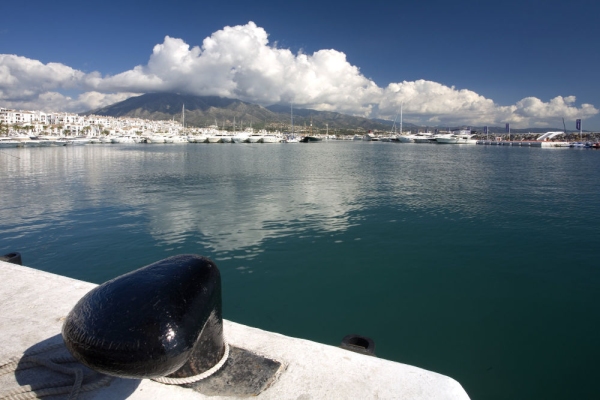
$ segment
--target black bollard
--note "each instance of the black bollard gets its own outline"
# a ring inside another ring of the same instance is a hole
[[[211,368],[221,360],[225,351],[223,335],[220,273],[216,265],[210,259],[195,255],[181,255],[168,258],[111,280],[97,287],[84,296],[70,312],[63,326],[62,333],[66,346],[75,358],[92,369],[110,375],[128,378],[156,378],[160,377],[183,378],[197,375]]]
[[[19,265],[23,265],[22,264],[21,254],[17,252],[13,252],[11,253],[5,254],[4,256],[0,256],[0,261],[3,261]]]
[[[342,340],[340,347],[344,349],[363,354],[368,355],[375,356],[375,343],[371,338],[354,334],[346,335]]]

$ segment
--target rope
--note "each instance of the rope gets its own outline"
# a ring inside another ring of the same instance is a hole
[[[211,368],[201,374],[189,377],[181,378],[171,378],[165,377],[153,378],[154,381],[166,384],[174,385],[178,385],[194,383],[210,376],[217,372],[225,363],[229,356],[230,348],[228,343],[224,338],[224,343],[225,349],[224,353],[220,361]]]
[[[20,360],[13,357],[8,361],[0,365],[0,375],[2,375],[19,370],[28,369],[38,366],[43,366],[51,370],[67,375],[73,375],[75,379],[55,381],[51,383],[42,383],[35,385],[25,385],[7,392],[0,394],[0,399],[17,400],[37,399],[41,397],[68,394],[68,400],[75,400],[81,392],[88,392],[107,385],[113,378],[109,376],[104,376],[95,382],[83,384],[84,374],[82,368],[68,368],[56,363],[65,363],[76,362],[75,358],[62,356],[51,358],[41,358],[36,355],[50,351],[63,346],[63,344],[56,344],[39,350],[27,352],[22,355]]]
[[[0,399],[13,400],[22,400],[37,399],[41,397],[69,394],[69,400],[76,400],[80,393],[95,390],[109,383],[113,377],[105,376],[94,383],[82,384],[84,379],[83,370],[79,368],[68,368],[56,363],[67,363],[77,361],[71,357],[58,357],[47,359],[36,357],[37,354],[46,352],[62,346],[62,344],[56,344],[43,349],[24,354],[20,360],[13,358],[0,365],[0,375],[23,369],[33,368],[33,364],[44,366],[54,371],[69,375],[74,375],[75,379],[74,383],[70,380],[55,381],[46,387],[46,384],[35,385],[25,385],[0,395]],[[191,377],[179,378],[158,377],[152,380],[162,383],[173,385],[180,385],[194,383],[209,377],[221,369],[229,357],[230,349],[228,342],[224,338],[224,354],[217,364],[200,374]]]
[[[37,350],[31,351],[24,353],[19,357],[12,357],[7,361],[0,365],[0,376],[18,370],[27,368],[19,365],[20,361],[24,358],[51,351],[64,346],[61,342],[57,344],[51,345]]]
[[[67,394],[72,394],[73,387],[70,383],[71,381],[65,386],[55,386],[46,388],[42,387],[34,387],[30,385],[26,385],[3,394],[0,399],[13,400],[25,400],[36,399],[47,396],[53,396]],[[89,392],[107,385],[113,378],[109,376],[104,376],[96,382],[85,384],[79,388],[78,393]],[[69,396],[69,399],[76,399],[76,397]]]

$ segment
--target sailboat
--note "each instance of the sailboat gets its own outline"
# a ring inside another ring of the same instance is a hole
[[[233,126],[233,135],[231,138],[231,142],[234,143],[242,143],[247,141],[250,135],[250,131],[239,130],[241,131],[236,131],[236,120],[234,115]],[[243,124],[243,119],[242,121],[242,126]]]
[[[396,121],[397,121],[398,116],[397,114],[392,125],[392,129],[389,134],[390,135],[381,138],[380,140],[383,142],[387,142],[396,141],[398,140],[395,134]]]
[[[299,143],[298,139],[295,135],[294,131],[293,112],[293,101],[290,105],[291,115],[291,134],[287,135],[287,136],[284,140],[285,143]]]

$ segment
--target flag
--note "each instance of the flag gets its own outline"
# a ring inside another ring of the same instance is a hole
[[[506,123],[506,128],[505,126],[506,132],[510,132],[510,124],[508,123]]]
[[[576,119],[576,128],[577,130],[581,130],[581,119]]]

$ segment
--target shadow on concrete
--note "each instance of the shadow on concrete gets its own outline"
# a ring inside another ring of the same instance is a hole
[[[269,359],[241,348],[230,345],[230,352],[229,357],[221,369],[214,374],[205,379],[195,383],[182,386],[191,388],[198,392],[208,396],[255,397],[272,385],[282,371],[285,367],[278,361]]]
[[[130,379],[122,379],[105,375],[92,370],[73,359],[65,346],[61,335],[59,334],[35,344],[26,350],[23,355],[12,367],[15,371],[0,383],[0,397],[5,393],[17,393],[25,391],[35,394],[39,397],[53,393],[51,399],[68,398],[76,382],[76,370],[80,372],[83,379],[78,399],[108,398],[117,400],[126,399],[135,391],[142,380]]]

